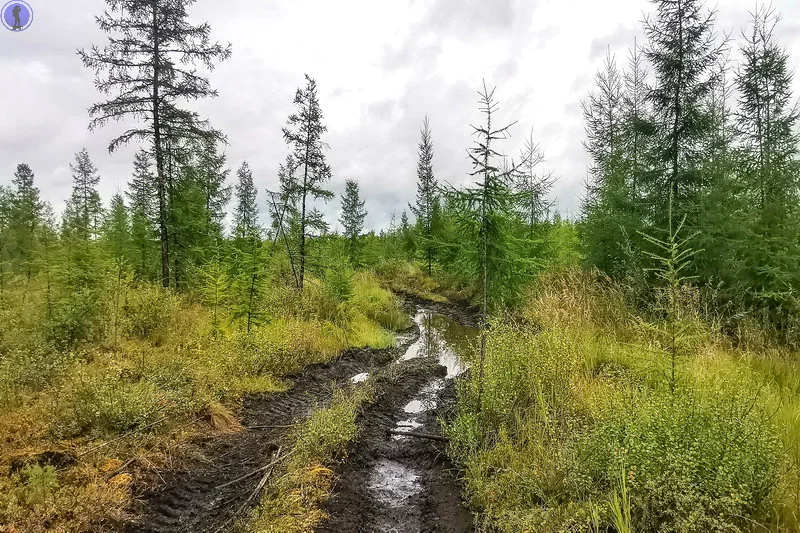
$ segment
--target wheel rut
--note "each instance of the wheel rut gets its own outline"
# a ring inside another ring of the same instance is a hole
[[[255,505],[258,499],[247,500],[258,481],[258,476],[240,479],[265,463],[275,452],[289,427],[309,415],[315,406],[328,404],[334,388],[350,383],[352,376],[384,367],[417,338],[418,332],[415,327],[399,334],[399,347],[380,350],[368,349],[351,349],[331,363],[307,366],[296,378],[294,386],[287,391],[275,394],[256,395],[243,400],[241,423],[248,429],[242,432],[212,437],[200,443],[201,459],[184,466],[178,471],[164,474],[164,482],[159,487],[141,492],[137,499],[141,502],[136,517],[123,527],[124,532],[161,533],[228,531],[236,512]]]
[[[461,502],[461,488],[454,469],[445,456],[443,442],[389,434],[391,428],[439,435],[439,417],[447,417],[455,401],[455,376],[464,368],[454,346],[471,331],[472,315],[457,307],[415,302],[415,325],[398,335],[398,347],[383,350],[352,349],[331,363],[307,366],[295,379],[295,386],[283,393],[253,396],[243,400],[241,422],[248,430],[236,433],[212,436],[199,443],[200,458],[164,475],[159,487],[140,490],[136,517],[122,528],[124,532],[160,533],[195,532],[204,533],[232,531],[235,518],[259,502],[253,495],[260,476],[249,475],[269,462],[279,447],[289,427],[308,416],[316,406],[329,404],[334,388],[352,384],[397,362],[407,370],[399,381],[379,379],[378,401],[366,407],[358,418],[359,437],[351,446],[348,459],[334,468],[338,479],[332,497],[324,506],[329,517],[317,531],[418,533],[423,532],[463,533],[473,531],[471,515]]]

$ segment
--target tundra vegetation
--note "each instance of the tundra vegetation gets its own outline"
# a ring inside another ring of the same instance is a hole
[[[436,174],[435,118],[421,117],[417,195],[382,231],[364,228],[371,199],[327,164],[326,127],[315,78],[305,76],[283,131],[288,156],[272,176],[255,176],[246,161],[231,175],[222,133],[182,104],[217,94],[192,65],[208,68],[230,56],[230,46],[212,42],[208,24],[192,25],[186,17],[193,0],[107,0],[108,10],[98,21],[111,40],[78,53],[106,99],[89,109],[98,136],[109,119],[135,119],[137,124],[108,147],[139,143],[127,190],[105,204],[97,190],[103,175],[83,148],[74,155],[72,193],[59,213],[41,198],[32,162],[19,164],[8,186],[0,187],[0,523],[7,532],[110,530],[130,517],[134,486],[158,486],[161,471],[188,463],[196,455],[198,439],[240,430],[241,398],[286,390],[303,366],[332,360],[350,347],[388,348],[409,321],[397,294],[475,307],[482,328],[468,374],[459,381],[457,409],[443,422],[450,456],[463,474],[464,496],[481,531],[800,531],[800,278],[800,179],[797,122],[788,53],[774,36],[779,14],[759,6],[738,40],[716,33],[715,13],[698,0],[654,0],[644,23],[645,42],[634,42],[624,67],[610,54],[583,104],[591,166],[580,217],[563,220],[548,200],[555,178],[533,133],[523,141],[518,157],[509,157],[519,125],[499,107],[500,92],[487,83],[479,88],[480,109],[462,111],[476,135],[466,154],[473,166],[473,184],[457,189]],[[358,410],[376,399],[383,377],[343,391],[288,432],[286,445],[291,454],[264,488],[261,504],[241,521],[251,531],[310,531],[325,517],[320,506],[332,490],[332,467],[358,433]],[[335,198],[329,183],[342,181],[341,233],[332,232],[322,206]],[[261,206],[258,192],[274,185]]]

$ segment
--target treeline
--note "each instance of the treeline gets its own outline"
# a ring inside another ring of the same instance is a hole
[[[587,261],[624,283],[634,300],[645,304],[650,297],[652,254],[659,255],[658,242],[681,242],[686,261],[683,278],[699,286],[703,305],[732,330],[745,318],[774,332],[781,341],[797,343],[799,302],[796,292],[800,277],[800,180],[797,126],[798,112],[792,92],[793,74],[789,67],[789,54],[774,36],[779,17],[771,7],[759,7],[737,44],[715,30],[716,13],[698,0],[656,0],[656,14],[644,20],[645,44],[634,44],[624,69],[609,55],[583,108],[586,122],[586,146],[593,162],[581,229]],[[733,62],[730,55],[738,50],[740,60]],[[682,221],[681,235],[674,235]]]
[[[126,193],[115,195],[105,207],[97,190],[101,177],[85,149],[74,156],[72,193],[58,221],[51,206],[41,201],[30,166],[19,164],[11,188],[3,189],[0,204],[0,297],[43,293],[48,318],[68,329],[65,343],[86,340],[82,325],[97,309],[92,300],[122,280],[141,283],[159,282],[165,287],[196,293],[213,309],[215,326],[219,315],[241,320],[248,330],[262,319],[269,283],[278,282],[296,287],[301,295],[309,279],[330,279],[346,293],[347,278],[354,269],[386,265],[411,259],[422,261],[429,274],[438,273],[482,302],[484,314],[493,306],[512,302],[521,288],[561,249],[549,237],[574,238],[570,224],[552,224],[547,196],[555,178],[542,170],[544,157],[532,135],[514,161],[500,153],[509,128],[491,129],[497,106],[493,92],[484,87],[480,99],[486,125],[474,128],[478,141],[468,152],[474,166],[475,185],[461,190],[439,182],[434,173],[433,131],[426,116],[420,134],[416,198],[400,216],[378,235],[364,231],[366,207],[357,182],[348,179],[341,201],[341,235],[332,234],[319,205],[335,199],[328,186],[334,175],[327,161],[326,127],[315,80],[308,76],[294,96],[294,108],[282,130],[288,153],[274,180],[254,177],[247,162],[242,162],[233,178],[224,154],[225,136],[196,114],[181,108],[179,102],[218,95],[195,66],[211,67],[230,56],[230,46],[212,42],[208,24],[190,25],[186,10],[193,0],[146,2],[107,0],[109,9],[97,22],[109,36],[106,46],[77,51],[86,67],[95,71],[97,89],[109,98],[90,107],[91,129],[103,127],[109,120],[132,120],[136,125],[109,143],[110,152],[130,142],[139,143]],[[268,220],[259,220],[256,183],[277,182],[275,190],[266,190]]]

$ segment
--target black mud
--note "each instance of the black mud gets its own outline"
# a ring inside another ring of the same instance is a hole
[[[460,487],[452,466],[444,455],[444,442],[389,435],[391,427],[432,434],[440,434],[438,416],[446,416],[454,401],[454,379],[445,380],[446,369],[429,356],[401,362],[402,372],[384,371],[420,337],[417,325],[399,335],[399,347],[385,350],[352,349],[332,363],[308,366],[296,379],[294,387],[285,393],[249,397],[242,407],[242,424],[250,429],[244,432],[212,437],[200,444],[201,459],[182,465],[177,471],[163,475],[164,482],[156,488],[138,493],[139,506],[135,519],[124,526],[125,532],[158,532],[163,533],[232,531],[237,514],[257,504],[258,498],[247,501],[261,476],[252,476],[237,482],[232,482],[268,464],[290,426],[309,415],[315,406],[328,404],[334,387],[350,384],[353,376],[364,373],[376,376],[379,393],[377,401],[366,408],[359,418],[360,436],[352,446],[348,459],[335,468],[338,479],[333,497],[325,506],[330,518],[318,527],[318,531],[357,532],[442,532],[457,533],[473,531],[470,513],[462,505]],[[474,326],[474,314],[459,307],[410,300],[408,308],[424,307],[464,325]],[[403,410],[411,400],[425,401],[426,409],[414,415],[415,428],[397,425],[410,416]],[[400,379],[383,379],[393,374],[400,375]]]
[[[360,420],[361,436],[352,446],[348,460],[337,468],[338,481],[334,489],[334,495],[324,507],[330,518],[317,528],[318,532],[362,532],[421,533],[436,532],[459,533],[473,531],[472,517],[461,501],[461,488],[454,469],[444,453],[445,443],[434,440],[392,435],[389,428],[440,436],[440,417],[447,419],[455,405],[455,383],[453,379],[445,380],[445,368],[432,363],[430,372],[398,386],[381,400],[366,409]],[[473,315],[454,307],[424,303],[425,307],[465,325],[473,325]],[[406,407],[420,407],[422,403],[422,411],[415,414],[408,413]]]
[[[136,519],[125,526],[126,532],[209,532],[230,530],[232,514],[257,503],[258,497],[242,508],[261,476],[250,477],[239,482],[224,486],[266,464],[279,445],[289,426],[310,414],[314,406],[328,403],[333,387],[350,383],[351,377],[362,372],[371,372],[390,363],[418,336],[414,328],[401,335],[399,347],[385,350],[358,349],[349,351],[331,363],[306,367],[296,379],[294,387],[283,393],[253,396],[245,400],[242,411],[242,424],[246,427],[258,427],[243,432],[213,437],[200,445],[202,459],[182,467],[181,471],[163,474],[166,484],[138,495],[141,505]]]

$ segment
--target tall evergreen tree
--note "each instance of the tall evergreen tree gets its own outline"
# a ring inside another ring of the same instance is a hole
[[[231,197],[231,187],[226,185],[229,169],[225,168],[227,159],[224,153],[219,153],[216,140],[211,139],[200,143],[197,148],[196,162],[193,167],[197,174],[198,183],[202,190],[205,200],[205,208],[207,219],[207,229],[208,235],[221,240],[223,232],[223,224],[226,214],[226,207]]]
[[[250,168],[247,162],[243,162],[237,172],[238,181],[236,187],[237,204],[234,215],[234,268],[232,286],[235,297],[232,305],[234,318],[246,318],[246,330],[250,332],[253,324],[259,322],[262,316],[261,305],[263,298],[263,289],[264,267],[261,258],[261,229],[258,223],[258,213],[256,199],[257,193]]]
[[[11,275],[10,236],[12,205],[12,195],[10,190],[0,185],[0,304],[4,304]]]
[[[121,194],[115,194],[112,198],[108,212],[103,225],[103,238],[105,246],[113,259],[119,264],[127,262],[132,254],[130,227],[130,222],[127,209]]]
[[[210,42],[210,28],[209,24],[192,25],[188,20],[187,9],[195,0],[105,0],[110,10],[97,19],[100,29],[109,35],[109,43],[101,49],[95,45],[88,51],[82,49],[77,51],[85,66],[97,73],[96,88],[111,99],[92,106],[89,110],[92,120],[90,128],[102,127],[110,120],[134,119],[144,123],[128,130],[110,143],[108,150],[112,151],[133,139],[150,141],[156,165],[156,177],[161,248],[162,285],[170,285],[169,231],[169,205],[166,160],[166,151],[169,143],[183,139],[207,138],[218,139],[222,136],[199,119],[196,114],[179,108],[180,100],[194,100],[217,96],[216,92],[194,66],[199,62],[205,69],[213,69],[216,62],[230,57],[230,46]]]
[[[100,179],[97,169],[93,164],[85,147],[75,155],[75,163],[70,165],[73,178],[73,187],[69,201],[71,205],[68,211],[70,217],[63,222],[72,226],[77,236],[86,240],[97,238],[100,228],[103,211],[101,198],[97,189]]]
[[[798,111],[793,102],[792,87],[793,75],[790,70],[788,53],[775,40],[774,33],[779,17],[772,8],[763,6],[752,14],[752,26],[749,33],[745,33],[741,51],[744,58],[736,77],[736,85],[739,92],[739,108],[736,118],[737,131],[742,142],[744,187],[750,207],[745,218],[748,234],[742,252],[744,266],[743,281],[750,304],[762,310],[768,320],[784,331],[789,313],[798,312],[795,291],[800,282],[800,211],[800,167],[797,156],[799,138],[797,133]]]
[[[134,271],[139,279],[148,280],[153,279],[156,274],[153,264],[157,261],[156,240],[157,236],[156,223],[158,219],[158,214],[154,200],[156,196],[157,187],[155,177],[152,173],[150,160],[148,155],[143,149],[135,154],[133,175],[128,184],[127,196],[129,201],[130,219],[130,233],[132,252],[132,260]]]
[[[440,213],[440,204],[438,184],[434,176],[432,163],[433,155],[433,145],[429,121],[426,114],[420,133],[419,153],[417,167],[417,193],[415,205],[408,205],[416,218],[418,228],[419,248],[422,252],[427,266],[428,275],[432,275],[432,265],[435,248],[435,233]]]
[[[240,167],[237,172],[238,181],[236,187],[236,196],[238,201],[234,215],[234,237],[238,240],[244,240],[260,236],[260,232],[258,224],[258,211],[256,199],[257,192],[253,182],[252,172],[246,160]]]
[[[364,221],[367,214],[364,201],[360,199],[359,186],[357,182],[353,180],[346,180],[346,187],[345,194],[342,195],[341,216],[340,221],[343,228],[343,233],[347,243],[347,250],[350,261],[354,266],[358,266],[360,261],[360,238],[364,225]]]
[[[596,180],[601,180],[607,177],[621,147],[621,139],[623,132],[622,122],[623,96],[623,80],[616,64],[616,59],[609,52],[606,56],[602,70],[598,71],[595,77],[596,90],[590,92],[588,100],[582,102],[583,113],[586,124],[585,129],[587,138],[584,144],[593,161],[592,171]]]
[[[552,202],[548,201],[547,197],[555,183],[555,177],[552,172],[546,172],[540,169],[545,159],[544,154],[539,145],[534,139],[533,130],[531,130],[530,136],[526,140],[520,156],[520,162],[518,171],[514,176],[514,188],[517,195],[517,205],[518,211],[528,230],[529,238],[533,240],[536,227],[545,220],[548,212],[552,206]]]
[[[714,71],[725,45],[719,43],[714,32],[715,11],[706,10],[702,0],[652,0],[658,10],[655,19],[645,18],[645,30],[649,43],[645,50],[645,55],[652,65],[656,83],[649,92],[648,97],[659,133],[655,148],[656,171],[649,174],[651,185],[649,202],[655,210],[657,227],[665,227],[666,204],[671,190],[677,219],[682,219],[684,214],[688,215],[686,226],[691,230],[696,227],[696,213],[692,214],[699,195],[707,184],[707,178],[698,170],[704,155],[702,148],[704,140],[711,130],[711,122],[704,104],[714,85]]]
[[[512,300],[525,275],[529,271],[519,250],[518,241],[512,234],[516,196],[512,191],[513,177],[518,171],[518,167],[500,169],[504,159],[495,147],[496,143],[507,138],[512,124],[498,127],[492,123],[499,106],[494,97],[495,89],[489,90],[484,82],[483,90],[479,92],[480,111],[484,115],[485,123],[478,126],[472,126],[476,138],[474,146],[467,151],[473,167],[471,174],[477,180],[475,184],[461,190],[448,191],[455,209],[459,232],[465,246],[463,257],[458,267],[476,283],[480,299],[481,343],[480,350],[478,404],[480,409],[481,402],[485,356],[487,319],[490,308]]]
[[[306,89],[298,89],[294,98],[295,112],[287,119],[287,126],[283,128],[284,139],[293,151],[292,154],[297,166],[292,182],[289,186],[289,194],[297,197],[300,203],[299,234],[300,239],[299,260],[299,289],[303,289],[307,257],[307,246],[306,239],[310,230],[325,231],[327,227],[319,211],[310,208],[310,201],[316,199],[327,201],[334,197],[332,192],[323,188],[323,184],[331,179],[331,170],[326,161],[324,150],[328,147],[322,140],[322,135],[327,131],[318,99],[316,81],[306,74]]]
[[[11,204],[9,225],[10,237],[10,254],[16,266],[15,270],[25,276],[27,283],[31,280],[35,267],[35,258],[37,247],[36,231],[41,221],[43,205],[38,188],[34,184],[34,173],[27,164],[22,163],[17,166],[12,183],[14,187],[11,194]]]

